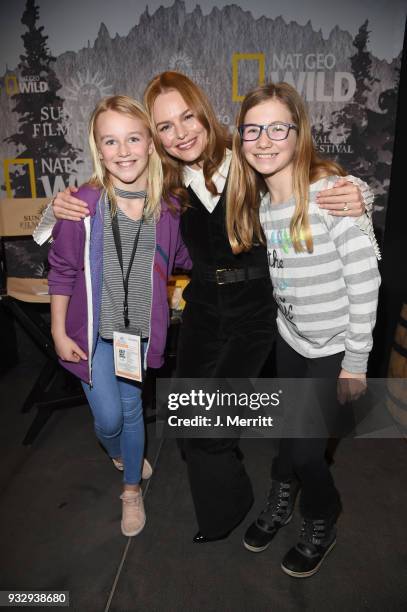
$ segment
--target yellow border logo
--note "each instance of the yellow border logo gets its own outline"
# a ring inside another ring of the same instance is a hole
[[[265,80],[265,53],[234,53],[232,57],[232,101],[237,102],[244,100],[244,95],[239,95],[238,90],[238,65],[239,61],[244,60],[251,60],[258,61],[259,65],[259,74],[258,76],[259,80],[258,84],[260,85],[264,84]]]
[[[5,182],[7,197],[11,198],[13,197],[10,176],[10,165],[23,165],[27,164],[30,178],[31,198],[37,198],[34,164],[34,160],[31,158],[21,158],[19,159],[4,159],[4,172]]]
[[[9,75],[5,77],[5,86],[7,95],[11,96],[15,94],[19,93],[19,87],[17,79],[18,78],[14,75]],[[10,87],[10,83],[12,84],[12,88]]]

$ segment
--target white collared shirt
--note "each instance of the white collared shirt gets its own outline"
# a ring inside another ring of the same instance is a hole
[[[202,203],[209,212],[212,213],[216,206],[220,198],[220,195],[213,196],[207,189],[202,169],[197,170],[187,166],[184,169],[183,178],[185,187],[191,187]],[[224,188],[231,160],[231,151],[227,149],[225,153],[225,159],[215,173],[212,178],[219,194],[221,194]]]

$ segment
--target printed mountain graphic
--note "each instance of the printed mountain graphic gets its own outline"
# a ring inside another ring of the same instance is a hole
[[[352,77],[352,57],[356,52],[353,35],[335,26],[327,39],[308,22],[304,27],[293,21],[288,23],[281,17],[255,19],[251,12],[234,5],[214,9],[204,16],[199,6],[187,13],[184,2],[177,0],[168,8],[161,7],[151,14],[147,8],[126,36],[112,35],[102,22],[95,42],[77,52],[68,51],[57,57],[53,67],[61,86],[57,94],[63,99],[64,116],[60,122],[67,141],[76,150],[82,149],[75,166],[66,169],[66,160],[51,163],[46,152],[49,127],[37,125],[38,138],[44,140],[42,179],[48,190],[55,191],[62,187],[61,177],[70,172],[71,179],[79,183],[87,179],[91,171],[87,142],[87,123],[91,112],[99,98],[115,93],[128,94],[141,100],[145,86],[155,74],[168,69],[179,70],[192,78],[207,92],[221,121],[232,128],[239,105],[232,97],[233,85],[232,57],[236,54],[264,54],[266,80],[275,77],[281,80],[290,80],[302,86],[301,94],[306,95],[311,116],[324,151],[350,169],[361,169],[360,176],[369,182],[377,192],[375,223],[383,228],[391,164],[395,117],[392,113],[396,100],[401,54],[391,62],[377,59],[370,54],[370,73],[364,93],[365,120],[372,123],[366,137],[362,134],[353,150],[351,139],[342,150],[331,150],[330,146],[340,141],[338,123],[341,111],[349,126],[352,120],[352,102],[332,99],[339,72]],[[17,69],[0,78],[0,108],[3,119],[0,123],[0,139],[3,158],[18,157],[20,149],[3,140],[18,130],[18,117],[4,85],[6,76],[20,76]],[[260,63],[256,60],[241,58],[237,65],[239,78],[235,84],[239,96],[258,83]],[[346,76],[344,86],[336,85],[338,93],[346,93]],[[384,150],[379,160],[374,157],[377,148]],[[364,81],[354,85],[358,92],[364,87]],[[49,116],[49,109],[44,109],[43,116]],[[0,184],[4,186],[4,175]]]
[[[126,37],[111,37],[106,27],[102,22],[93,47],[83,49],[77,53],[64,53],[57,59],[56,72],[62,83],[69,83],[69,79],[77,73],[101,74],[106,84],[111,85],[115,92],[125,93],[141,99],[145,85],[154,75],[163,70],[174,68],[190,74],[198,73],[198,82],[201,77],[218,113],[227,112],[233,119],[238,105],[232,102],[232,57],[234,53],[264,53],[266,61],[266,80],[277,69],[281,56],[298,56],[298,67],[291,68],[289,59],[286,68],[279,71],[281,78],[289,70],[296,80],[300,72],[313,70],[313,58],[308,58],[308,69],[303,62],[306,57],[318,53],[320,57],[333,56],[335,63],[333,70],[315,67],[315,71],[327,71],[327,92],[334,72],[350,72],[349,58],[354,52],[353,37],[347,32],[336,26],[325,40],[321,31],[315,31],[309,21],[304,27],[294,22],[286,23],[280,16],[275,19],[264,17],[255,19],[250,12],[233,5],[219,9],[215,8],[207,15],[203,15],[199,5],[190,14],[186,11],[184,2],[176,0],[173,6],[167,8],[161,7],[151,15],[146,11],[141,15],[139,24],[133,27]],[[373,58],[373,70],[380,83],[370,96],[369,104],[375,109],[378,92],[394,87],[395,76],[394,71],[400,60],[391,63]],[[241,94],[257,83],[257,67],[254,62],[243,74],[239,87]],[[320,112],[325,104],[315,103],[315,113]],[[342,104],[333,104],[329,110],[337,110]]]
[[[293,21],[286,23],[283,18],[253,17],[250,11],[245,11],[234,4],[221,9],[215,8],[207,15],[203,15],[199,6],[188,13],[182,0],[176,0],[170,8],[159,7],[151,16],[147,8],[127,36],[111,36],[106,26],[102,23],[94,44],[77,52],[68,51],[57,58],[54,70],[63,87],[60,93],[67,100],[66,105],[72,112],[72,121],[87,121],[89,112],[98,98],[109,93],[124,93],[141,99],[146,83],[158,72],[168,69],[178,69],[200,82],[209,95],[219,115],[232,124],[239,104],[232,102],[232,57],[234,53],[264,53],[266,66],[266,81],[276,70],[283,79],[289,71],[297,83],[301,72],[326,72],[325,91],[331,95],[334,72],[350,72],[350,57],[355,51],[351,34],[335,26],[326,40],[321,31],[314,31],[310,20],[304,27]],[[400,64],[400,56],[390,63],[372,57],[372,71],[378,80],[368,97],[368,107],[378,111],[377,101],[379,93],[395,86],[396,70]],[[239,93],[242,94],[257,83],[257,62],[243,62],[240,67]],[[328,110],[326,102],[310,101],[311,116],[317,117]],[[317,54],[322,58],[327,57],[336,64],[328,71],[324,66],[312,68],[315,62],[311,56]],[[3,87],[1,90],[1,105],[6,115],[10,113]],[[343,103],[329,102],[329,113],[340,109]],[[71,142],[75,146],[83,146],[83,137],[80,142]]]

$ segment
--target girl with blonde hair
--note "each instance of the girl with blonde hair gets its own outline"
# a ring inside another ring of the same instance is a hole
[[[89,182],[80,188],[78,195],[88,204],[90,215],[80,223],[64,220],[58,221],[53,230],[54,239],[49,254],[50,271],[48,279],[51,298],[51,324],[55,348],[63,366],[80,378],[93,415],[96,435],[118,469],[123,470],[122,514],[121,531],[125,536],[136,536],[144,527],[145,517],[140,481],[151,475],[151,466],[144,459],[144,427],[141,394],[142,369],[146,366],[158,367],[162,366],[168,320],[166,282],[175,262],[185,267],[189,267],[189,258],[180,238],[179,223],[179,206],[161,200],[162,174],[161,163],[153,144],[149,119],[141,105],[127,96],[112,96],[99,102],[90,119],[89,136],[94,172]],[[113,339],[117,333],[120,343],[115,350]],[[139,371],[130,367],[131,360],[136,360]],[[137,346],[130,355],[130,345]]]

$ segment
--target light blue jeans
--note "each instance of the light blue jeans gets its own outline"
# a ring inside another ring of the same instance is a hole
[[[142,464],[144,456],[144,447],[145,435],[141,394],[142,389],[141,384],[116,376],[114,369],[113,342],[99,337],[97,343],[92,365],[92,387],[82,381],[83,387],[93,415],[96,435],[101,443],[112,458],[122,457],[124,465],[124,476],[123,480],[125,484],[138,484],[141,479]]]

